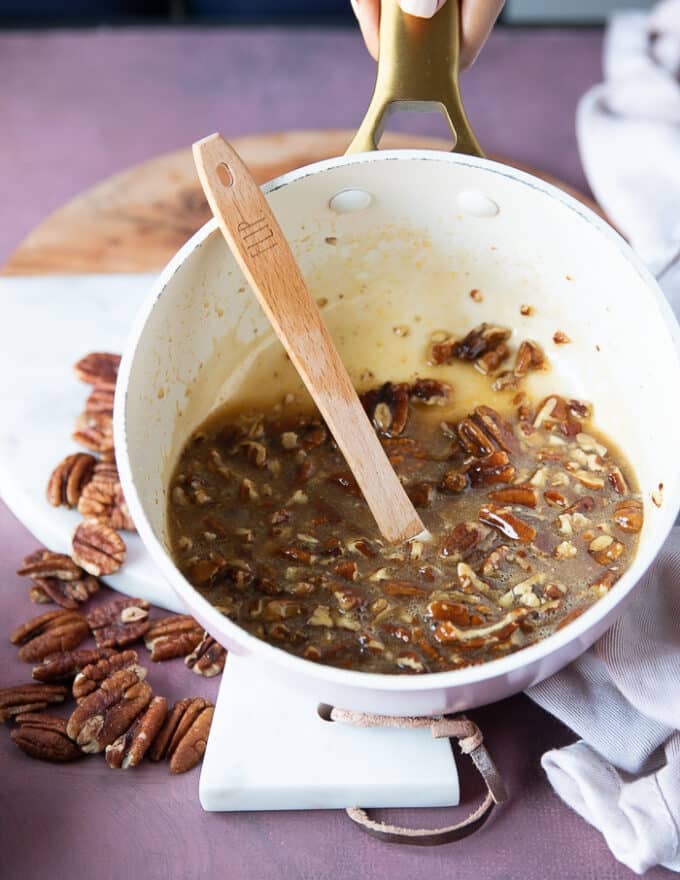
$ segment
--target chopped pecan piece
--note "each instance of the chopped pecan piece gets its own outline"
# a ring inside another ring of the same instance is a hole
[[[79,415],[75,423],[72,438],[78,444],[94,452],[101,452],[113,450],[114,446],[113,437],[113,420],[111,416],[102,412],[90,412]]]
[[[305,565],[309,565],[312,560],[312,554],[306,550],[292,546],[280,548],[279,554],[284,558],[291,560],[299,564]]]
[[[150,687],[145,681],[140,681],[136,673],[129,669],[120,669],[103,681],[99,688],[85,697],[74,710],[67,723],[67,734],[87,753],[97,753],[102,751],[128,729],[139,714],[144,710],[151,700],[152,692]]]
[[[494,577],[499,575],[503,562],[513,553],[508,545],[501,545],[493,550],[482,564],[482,574],[487,577]]]
[[[491,374],[497,371],[501,364],[508,358],[510,351],[508,345],[504,342],[500,342],[495,346],[475,360],[475,366],[482,374],[487,375]]]
[[[185,665],[195,673],[207,678],[214,677],[222,672],[227,658],[227,651],[212,637],[204,631],[202,640],[190,655],[185,658]]]
[[[520,622],[527,614],[530,609],[522,608],[512,609],[500,620],[481,627],[473,628],[460,628],[450,621],[440,621],[434,632],[434,636],[437,641],[444,644],[454,644],[458,643],[469,648],[479,647],[492,644],[508,637],[518,628]]]
[[[453,469],[445,474],[440,481],[438,487],[440,491],[450,493],[459,493],[465,490],[468,484],[468,480],[466,473]]]
[[[568,507],[568,500],[563,494],[555,490],[546,490],[543,495],[548,504],[554,507],[558,507],[564,509]]]
[[[326,478],[326,482],[330,484],[335,485],[343,489],[352,495],[359,497],[361,496],[361,492],[355,479],[349,470],[345,472],[339,472],[331,474]]]
[[[493,326],[484,322],[468,332],[465,337],[457,341],[450,337],[441,342],[437,342],[432,345],[430,356],[431,361],[435,364],[440,364],[448,362],[455,358],[462,360],[474,361],[507,340],[511,334],[511,330],[506,328]]]
[[[76,506],[85,486],[91,480],[96,462],[95,456],[85,453],[76,453],[66,457],[54,470],[49,479],[46,492],[49,503],[53,506],[66,506],[72,508]]]
[[[346,580],[350,581],[354,581],[358,579],[359,574],[357,564],[352,560],[345,560],[337,563],[335,566],[335,572]]]
[[[49,655],[42,660],[40,664],[34,667],[32,671],[32,679],[46,683],[72,679],[86,667],[114,653],[109,649],[76,649]]]
[[[63,763],[73,761],[83,757],[81,750],[71,741],[66,732],[66,720],[41,713],[25,713],[14,718],[20,726],[11,732],[11,737],[15,744],[30,757],[46,761]]]
[[[72,553],[74,561],[92,575],[98,577],[115,573],[121,566],[125,560],[126,550],[124,541],[114,529],[102,522],[92,519],[86,519],[75,528],[72,539]]]
[[[42,548],[26,556],[21,567],[16,573],[20,576],[27,576],[33,578],[53,577],[65,581],[81,580],[85,574],[82,568],[73,561],[68,555],[54,552]]]
[[[588,551],[598,564],[606,566],[615,561],[621,556],[625,548],[621,542],[616,540],[609,535],[603,534],[593,539],[589,544]]]
[[[404,651],[398,655],[395,662],[398,667],[403,670],[414,673],[423,673],[426,671],[422,660],[416,652],[412,651]]]
[[[440,550],[440,555],[455,562],[465,559],[480,543],[488,535],[490,530],[486,526],[471,521],[460,523],[445,537]]]
[[[420,481],[407,486],[407,492],[408,496],[416,508],[428,508],[432,503],[435,490],[432,483],[425,481]]]
[[[145,635],[145,642],[147,649],[151,651],[151,660],[155,662],[161,662],[180,657],[184,657],[191,653],[202,640],[203,630],[194,618],[188,615],[173,615],[153,622]]]
[[[436,600],[429,603],[427,607],[427,614],[435,620],[439,621],[448,620],[460,627],[479,626],[485,623],[484,618],[472,611],[470,607],[461,603],[442,600]]]
[[[526,484],[518,484],[494,490],[489,496],[493,501],[502,505],[504,504],[517,505],[535,508],[537,503],[537,494],[536,490],[533,486]]]
[[[379,388],[370,390],[360,396],[363,405],[368,415],[379,432],[388,436],[397,436],[403,433],[408,420],[409,398],[409,386],[404,383],[395,384],[388,381]]]
[[[203,710],[212,705],[206,700],[199,697],[181,699],[175,703],[167,715],[164,723],[154,741],[149,752],[149,756],[152,761],[158,761],[171,757],[180,742]]]
[[[26,662],[35,662],[41,660],[50,654],[74,649],[89,636],[89,628],[86,620],[81,614],[65,609],[47,613],[33,618],[13,631],[10,637],[11,644],[20,645],[19,658]]]
[[[643,507],[641,502],[635,499],[629,499],[617,504],[614,509],[614,521],[622,531],[629,533],[637,533],[641,531],[643,523]]]
[[[13,717],[25,712],[34,712],[42,710],[50,704],[63,702],[68,695],[68,688],[57,684],[31,683],[0,689],[0,722],[4,722]]]
[[[147,709],[133,722],[132,726],[105,749],[105,755],[107,763],[112,769],[126,769],[137,766],[141,761],[150,747],[161,728],[167,715],[167,702],[164,697],[156,696],[151,701]]]
[[[529,543],[535,539],[537,533],[535,528],[522,520],[505,508],[488,505],[480,509],[479,516],[480,522],[495,528],[508,538],[524,543]]]
[[[594,588],[598,594],[602,595],[607,592],[608,592],[621,576],[621,572],[615,572],[611,570],[606,570],[596,577],[589,585],[592,589]]]
[[[475,458],[469,463],[468,476],[473,486],[481,484],[490,485],[497,483],[511,483],[515,477],[516,473],[515,467],[510,462],[507,453],[501,450],[497,450],[480,458]]]
[[[410,395],[413,400],[429,405],[440,404],[449,399],[452,387],[438,380],[420,378],[416,380],[410,388]]]
[[[103,648],[121,648],[141,640],[149,628],[148,615],[149,604],[146,600],[130,598],[122,598],[95,609],[86,616],[98,647]]]
[[[72,694],[76,701],[80,701],[101,686],[102,682],[121,669],[127,669],[134,673],[140,681],[145,679],[147,670],[138,663],[138,656],[135,650],[127,650],[120,653],[110,652],[109,656],[94,659],[91,663],[84,665],[75,677],[72,687]]]
[[[543,368],[547,363],[547,359],[543,350],[539,344],[532,340],[523,340],[518,349],[515,365],[513,369],[514,375],[518,378],[523,378],[531,370],[535,370]]]
[[[389,580],[380,583],[380,588],[386,595],[406,597],[411,596],[422,596],[430,592],[430,588],[421,586],[413,582],[405,580]]]
[[[117,354],[98,352],[93,352],[80,359],[74,366],[76,377],[87,384],[111,387],[115,387],[121,356]]]

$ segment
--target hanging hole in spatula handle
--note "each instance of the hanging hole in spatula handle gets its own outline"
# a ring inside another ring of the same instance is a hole
[[[431,19],[418,18],[403,12],[397,0],[381,0],[379,59],[374,92],[365,117],[346,153],[368,152],[376,150],[388,116],[396,109],[423,111],[439,110],[447,120],[454,139],[453,151],[480,157],[484,155],[466,116],[460,93],[458,78],[459,67],[460,27],[459,0],[448,0]]]

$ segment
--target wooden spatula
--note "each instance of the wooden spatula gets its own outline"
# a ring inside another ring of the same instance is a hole
[[[211,209],[229,246],[251,287],[340,448],[365,498],[383,536],[390,542],[406,541],[426,532],[422,522],[394,471],[367,416],[303,278],[292,252],[264,196],[238,155],[220,134],[214,134],[193,145],[193,153],[200,180]]]

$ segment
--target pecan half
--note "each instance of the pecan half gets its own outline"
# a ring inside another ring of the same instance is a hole
[[[474,458],[469,464],[467,474],[473,486],[481,484],[491,485],[497,483],[511,483],[515,477],[516,472],[515,468],[510,462],[507,453],[500,449],[490,454],[480,458]]]
[[[222,672],[227,658],[227,650],[206,632],[204,632],[202,640],[190,655],[185,658],[185,665],[195,673],[207,678],[214,677]]]
[[[94,519],[107,525],[116,530],[136,531],[129,512],[115,466],[107,465],[107,472],[95,470],[94,476],[84,489],[78,502],[78,510],[84,517]]]
[[[113,421],[111,416],[103,412],[86,412],[78,416],[75,423],[72,438],[78,444],[94,452],[112,451],[114,447],[113,438]]]
[[[535,508],[537,503],[537,491],[533,486],[526,484],[517,484],[498,489],[490,493],[489,496],[494,502],[501,504],[511,504]]]
[[[202,759],[207,745],[207,741],[214,713],[214,707],[209,705],[200,712],[184,735],[177,743],[174,749],[170,752],[169,765],[171,773],[176,774],[187,772],[197,765]]]
[[[96,461],[95,457],[86,453],[76,453],[66,457],[53,471],[49,479],[46,492],[49,503],[53,506],[66,506],[72,508],[76,506],[84,488],[91,479],[93,474]]]
[[[115,387],[121,355],[102,352],[92,352],[80,359],[74,366],[76,376],[82,381],[88,384],[111,387]]]
[[[94,577],[83,572],[83,578],[78,580],[65,581],[58,578],[34,578],[32,588],[29,593],[29,597],[32,602],[40,604],[53,602],[67,609],[75,609],[85,602],[99,590],[99,581]]]
[[[70,556],[40,548],[24,558],[23,565],[16,573],[20,576],[27,576],[33,578],[53,577],[65,581],[81,580],[85,574],[82,568],[73,561]]]
[[[180,742],[202,711],[211,705],[207,700],[199,697],[185,698],[176,702],[168,714],[164,723],[149,752],[149,756],[152,761],[159,761],[165,758],[170,758]]]
[[[164,723],[167,713],[167,702],[164,697],[156,696],[151,701],[148,707],[133,723],[131,727],[111,744],[106,747],[105,755],[108,766],[114,769],[125,769],[137,766],[141,761]]]
[[[203,631],[199,624],[190,615],[175,615],[153,622],[145,637],[146,648],[151,651],[151,661],[160,662],[188,655],[199,645],[203,637]]]
[[[479,509],[479,521],[495,528],[508,538],[524,543],[529,543],[535,538],[537,533],[535,528],[519,518],[505,508],[489,505]]]
[[[635,499],[628,499],[617,504],[614,509],[614,521],[622,531],[629,533],[636,533],[641,531],[643,523],[643,507],[641,502]]]
[[[129,669],[121,669],[103,681],[101,686],[82,700],[70,717],[67,724],[67,733],[86,753],[97,753],[102,751],[128,729],[139,714],[144,710],[151,700],[152,694],[150,686],[145,681],[140,681],[136,673]]]
[[[148,614],[149,604],[146,600],[131,598],[122,598],[95,609],[86,616],[98,647],[103,648],[121,648],[141,640],[149,629]]]
[[[46,708],[48,704],[63,702],[68,695],[68,689],[62,685],[37,683],[29,683],[6,688],[0,689],[0,723],[23,712],[39,711]]]
[[[142,682],[146,677],[146,669],[138,664],[138,656],[135,650],[127,650],[120,653],[112,653],[107,657],[96,658],[89,664],[84,665],[75,677],[72,688],[73,697],[79,702],[88,695],[100,687],[102,682],[118,671],[124,669],[128,670],[135,674],[138,680]]]
[[[71,679],[87,666],[111,655],[112,651],[108,649],[78,649],[69,651],[64,651],[49,655],[42,660],[40,664],[34,667],[32,671],[32,678],[37,681],[44,682],[53,682]]]
[[[16,745],[29,756],[36,759],[60,763],[73,761],[83,757],[81,750],[71,741],[66,732],[66,720],[41,713],[25,713],[18,715],[15,719],[20,726],[11,732],[10,736]]]
[[[109,385],[104,385],[96,384],[86,401],[84,413],[88,414],[93,413],[104,413],[110,416],[113,416],[115,389]]]
[[[36,662],[51,654],[76,648],[89,634],[89,628],[86,619],[78,613],[66,609],[47,613],[33,618],[15,629],[10,636],[11,644],[20,645],[19,658],[26,662]]]
[[[124,562],[126,553],[125,543],[118,533],[111,527],[94,519],[88,519],[77,525],[72,538],[72,554],[74,561],[91,574],[98,577],[112,574],[118,570]]]
[[[502,450],[509,454],[516,453],[519,449],[519,443],[510,424],[494,409],[485,405],[479,405],[471,417],[473,421],[477,423],[491,441]]]

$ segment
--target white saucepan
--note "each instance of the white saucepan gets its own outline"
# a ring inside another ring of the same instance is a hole
[[[583,652],[612,624],[669,533],[680,503],[680,476],[676,457],[680,438],[680,411],[673,396],[680,385],[680,335],[676,321],[653,278],[618,234],[584,205],[534,176],[473,155],[412,150],[353,154],[305,167],[270,182],[263,188],[315,295],[324,303],[322,312],[344,361],[359,387],[433,374],[424,359],[433,330],[465,331],[484,320],[512,327],[514,344],[526,336],[537,340],[548,353],[553,369],[533,376],[526,389],[538,396],[553,392],[593,402],[597,422],[624,450],[637,475],[646,517],[635,562],[611,591],[571,624],[531,647],[482,665],[455,671],[417,676],[368,674],[323,666],[295,657],[248,634],[212,607],[179,573],[168,551],[165,498],[170,475],[187,437],[218,405],[241,400],[279,401],[287,392],[300,393],[302,387],[212,220],[175,255],[155,284],[138,317],[121,365],[115,411],[115,443],[123,488],[142,539],[162,573],[192,613],[228,650],[247,656],[322,702],[353,709],[400,715],[428,715],[468,708],[503,698],[549,676]],[[438,367],[436,376],[451,383],[462,414],[487,393],[483,382],[471,382],[455,367]],[[412,47],[428,28],[409,33],[413,20],[392,9],[395,0],[385,0],[383,30],[399,28]],[[445,99],[462,132],[467,127],[455,94]],[[472,153],[477,145],[468,129],[462,145]],[[573,341],[559,346],[552,341],[558,329]],[[532,317],[519,314],[522,303],[534,306]],[[469,298],[473,287],[483,291],[482,303]]]

